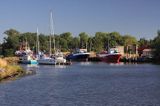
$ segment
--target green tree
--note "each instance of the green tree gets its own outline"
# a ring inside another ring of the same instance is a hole
[[[3,33],[5,34],[9,37],[13,37],[21,35],[20,34],[20,32],[14,29],[11,29],[7,30]]]
[[[93,49],[93,37],[89,37],[88,40],[88,51],[92,51]]]
[[[103,38],[105,38],[105,33],[100,32],[96,32],[95,37],[93,37],[93,45],[94,51],[99,52],[103,50],[104,50],[104,45],[105,45],[104,41],[107,41]]]
[[[63,52],[64,50],[64,52],[68,50],[67,40],[63,38],[60,38],[59,41],[59,47]]]
[[[7,37],[4,37],[4,43],[2,45],[2,54],[5,56],[13,56],[16,50],[18,49],[19,45],[19,41],[20,33],[14,29],[10,29],[6,31],[3,33],[7,35]]]
[[[132,49],[128,47],[135,45],[139,44],[138,43],[137,39],[134,37],[129,35],[125,35],[124,37],[123,35],[124,45],[126,47],[124,51],[126,52],[124,53],[133,53]]]
[[[88,34],[87,34],[84,32],[83,32],[79,34],[80,40],[80,47],[83,48],[87,48],[88,38],[89,38]]]
[[[40,51],[44,51],[45,50],[49,51],[49,36],[43,35],[45,34],[40,34],[39,37],[39,45]]]
[[[158,30],[157,35],[153,40],[153,49],[155,49],[154,56],[155,60],[158,62],[160,62],[160,30]]]
[[[74,37],[72,40],[71,45],[72,43],[72,49],[79,48],[80,44],[80,38],[78,37]]]
[[[66,40],[67,41],[62,40],[67,43],[67,45],[65,49],[67,50],[71,48],[72,46],[71,41],[72,43],[73,36],[72,38],[72,33],[68,32],[67,32],[60,34],[60,38],[62,38]]]
[[[124,44],[125,46],[129,45],[136,44],[138,43],[136,38],[130,35],[125,35],[124,37],[123,35]]]
[[[111,45],[113,47],[119,45],[124,45],[124,42],[122,36],[121,37],[120,33],[116,32],[111,32],[110,34],[109,32],[110,41],[112,42]]]
[[[26,32],[27,33],[22,33],[21,36],[20,41],[24,42],[22,41],[24,41],[28,42],[29,46],[32,50],[37,50],[35,49],[36,45],[36,39],[37,39],[36,35],[37,37],[36,33]]]

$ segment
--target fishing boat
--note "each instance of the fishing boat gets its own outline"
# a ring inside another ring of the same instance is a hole
[[[97,57],[102,61],[110,63],[119,63],[119,61],[121,56],[122,55],[118,52],[119,51],[114,48],[110,49],[108,50],[110,51],[103,51],[97,54]]]
[[[19,63],[28,64],[37,64],[37,59],[36,61],[35,55],[34,55],[32,50],[30,50],[30,47],[29,47],[27,42],[22,42],[20,45],[20,49],[19,50],[15,52],[15,55],[19,57]]]
[[[88,60],[88,59],[90,55],[90,53],[86,51],[88,50],[86,49],[76,49],[73,53],[69,54],[66,58],[67,60],[76,61],[84,61]]]

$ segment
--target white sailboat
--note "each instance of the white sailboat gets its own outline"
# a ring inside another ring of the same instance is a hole
[[[54,36],[53,22],[53,18],[52,13],[51,11],[50,21],[51,25],[50,23],[50,33],[51,31],[50,35],[49,48],[49,57],[48,57],[43,54],[40,55],[38,61],[37,59],[38,63],[39,64],[54,65],[58,64],[59,63],[66,63],[66,59],[64,59],[63,54],[61,54],[58,52],[53,55],[52,54],[51,50],[52,46],[51,43],[52,39],[51,41],[52,36]],[[54,52],[55,50],[55,36],[53,40],[54,44]]]
[[[56,45],[55,40],[55,36],[54,39],[53,38],[54,45],[54,53],[55,51],[54,56],[56,63],[61,64],[62,64],[66,63],[66,59],[65,59],[63,54],[60,50],[59,52],[58,49],[56,51],[55,43]],[[51,35],[53,35],[54,37],[54,31],[53,24],[53,20],[52,11],[51,14],[51,19],[50,17],[51,24],[50,29],[51,27],[50,31],[51,29]]]

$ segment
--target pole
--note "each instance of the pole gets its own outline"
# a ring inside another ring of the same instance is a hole
[[[39,54],[39,38],[38,27],[37,28],[37,38],[36,47],[37,45],[36,49],[36,53]]]
[[[50,56],[51,54],[51,39],[53,35],[54,50],[55,53],[55,38],[54,33],[53,20],[53,15],[51,10],[50,16],[51,14],[50,19],[50,33],[51,31],[50,36]]]

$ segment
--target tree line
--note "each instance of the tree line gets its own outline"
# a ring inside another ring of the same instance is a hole
[[[59,34],[52,35],[52,42],[54,38],[55,40],[55,47],[59,49],[63,52],[71,51],[76,48],[87,48],[89,52],[90,51],[99,52],[103,50],[107,50],[109,48],[107,47],[124,46],[136,44],[140,48],[147,48],[147,47],[155,49],[155,56],[160,59],[160,31],[158,31],[157,36],[152,40],[148,40],[144,38],[142,38],[138,40],[133,36],[129,35],[122,35],[118,32],[96,32],[95,35],[90,35],[85,32],[81,32],[78,36],[73,36],[71,32],[67,32],[57,35]],[[0,44],[0,50],[1,55],[6,56],[13,56],[16,50],[18,50],[21,42],[26,41],[27,41],[31,49],[31,50],[36,51],[36,45],[37,33],[28,32],[22,33],[14,29],[11,29],[7,30],[3,33],[7,36],[3,38],[3,42],[4,43]],[[39,42],[40,50],[48,52],[49,50],[49,43],[50,35],[40,34],[39,35]],[[53,41],[52,44],[52,48],[54,44],[54,42]]]

